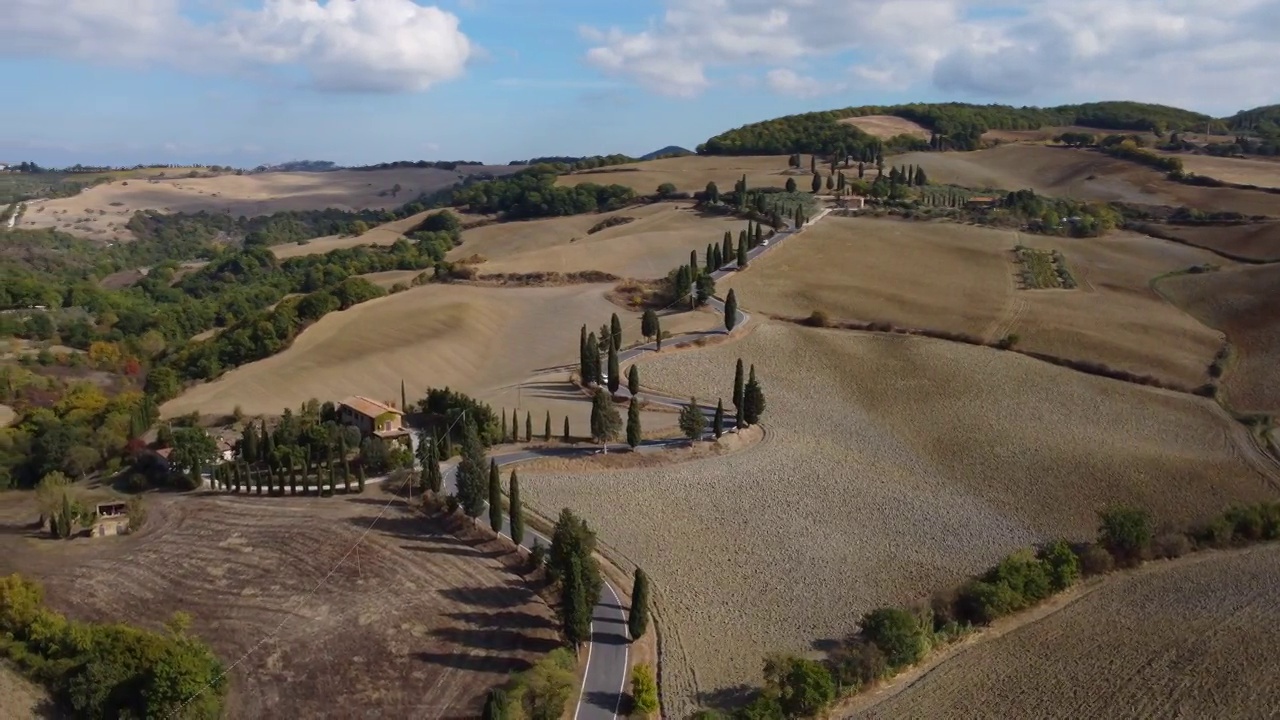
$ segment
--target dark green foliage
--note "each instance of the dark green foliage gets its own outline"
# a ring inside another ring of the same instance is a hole
[[[531,411],[526,411],[525,426],[525,442],[532,442],[532,422]]]
[[[680,411],[678,424],[685,437],[692,441],[700,440],[704,434],[706,422],[705,417],[695,398],[691,397],[689,404],[682,407]]]
[[[569,420],[566,414],[564,419],[563,428],[563,434],[562,438],[564,442],[570,442],[571,438]]]
[[[745,370],[743,360],[738,358],[736,364],[732,400],[735,407],[740,408],[744,405],[745,376]]]
[[[591,618],[593,605],[588,599],[583,577],[581,560],[577,557],[570,557],[568,563],[569,567],[561,582],[560,612],[564,634],[567,641],[575,647],[590,639]]]
[[[631,605],[628,615],[628,630],[632,641],[638,640],[645,634],[648,625],[649,603],[649,582],[643,570],[637,567],[634,572]]]
[[[583,382],[588,384],[593,383],[599,384],[601,380],[600,353],[599,346],[594,332],[588,334],[586,349],[584,373],[582,379]]]
[[[629,368],[628,373],[628,389],[633,397],[639,394],[640,390],[640,381],[638,367],[636,364],[632,364]]]
[[[885,607],[876,609],[864,615],[860,622],[861,632],[866,639],[876,645],[884,654],[890,666],[894,668],[901,668],[918,662],[929,648],[929,641],[927,630],[911,612],[900,608]]]
[[[501,531],[503,524],[503,517],[501,497],[501,482],[498,467],[495,460],[491,460],[489,474],[488,497],[489,523],[491,528],[496,533]]]
[[[735,291],[731,287],[724,303],[724,324],[727,332],[731,332],[737,322],[737,303]]]
[[[739,243],[737,248],[736,263],[738,270],[745,269],[748,265],[748,249],[744,233],[744,235],[739,239]]]
[[[623,346],[622,325],[617,314],[612,313],[610,323],[610,331],[612,338],[612,347],[620,350]]]
[[[752,364],[749,375],[749,379],[744,389],[742,411],[743,418],[748,425],[753,425],[758,423],[765,409],[765,399],[760,385],[755,375],[754,365]]]
[[[1150,515],[1147,511],[1132,507],[1119,505],[1100,512],[1099,543],[1122,565],[1134,564],[1144,559],[1149,552],[1154,533],[1153,526]]]
[[[522,545],[525,529],[524,516],[517,472],[513,468],[509,480],[509,517],[511,538],[516,545]]]
[[[588,339],[588,332],[586,324],[582,324],[580,331],[580,344],[579,375],[584,384],[589,379],[591,366],[589,358],[587,341]]]
[[[888,660],[878,646],[859,636],[855,636],[840,643],[828,656],[828,663],[831,668],[832,674],[841,692],[856,692],[889,674]]]
[[[730,257],[734,255],[732,236],[730,231],[725,231],[721,247],[721,261],[720,268],[729,263],[728,262]]]
[[[507,720],[508,717],[507,708],[509,702],[505,691],[501,689],[496,688],[490,690],[487,696],[482,715],[482,720]]]
[[[486,496],[486,475],[487,467],[484,448],[473,420],[468,416],[463,425],[462,457],[456,469],[457,498],[461,507],[468,516],[474,518],[478,517],[483,510]]]
[[[605,443],[615,440],[622,428],[622,422],[618,412],[613,403],[608,392],[599,388],[593,396],[590,423],[592,439],[596,442]]]
[[[513,219],[570,215],[618,209],[633,201],[637,195],[632,189],[616,184],[607,186],[585,183],[570,187],[556,185],[556,172],[547,166],[539,165],[506,177],[477,183],[454,191],[450,204],[457,206],[467,206],[468,212],[486,214],[502,214],[505,219]]]
[[[783,713],[790,718],[810,718],[819,716],[836,698],[835,684],[828,669],[820,662],[792,656],[771,656],[765,660],[764,671],[766,695],[775,697]]]
[[[621,379],[621,373],[619,365],[618,352],[617,348],[611,343],[608,350],[608,376],[607,385],[611,393],[616,393],[620,387]]]
[[[571,575],[576,571],[579,575],[578,581],[583,597],[577,607],[586,614],[586,623],[590,623],[591,610],[598,600],[603,583],[598,566],[593,556],[596,545],[596,537],[585,521],[566,508],[562,510],[553,531],[547,562],[548,577],[552,582],[561,584],[563,600],[568,594],[564,588],[572,583]],[[573,620],[577,621],[577,608],[562,608],[562,619],[568,624],[570,614],[565,610],[574,610]],[[576,601],[577,587],[572,595]],[[586,639],[586,631],[580,637]]]
[[[422,443],[428,446],[423,471],[425,489],[435,493],[441,492],[443,487],[443,478],[440,466],[437,445],[433,438],[432,442]]]
[[[708,273],[700,273],[697,279],[696,284],[695,303],[699,306],[705,305],[710,298],[714,295],[716,291],[714,279]]]
[[[638,400],[633,395],[628,407],[628,415],[626,425],[626,440],[628,445],[634,449],[641,443],[642,437],[640,409]]]
[[[550,442],[552,433],[551,426],[551,420],[549,410],[546,411],[544,429],[543,438],[544,442]]]
[[[646,309],[642,315],[641,322],[641,334],[647,339],[655,336],[657,333],[658,322],[656,313],[650,309]]]
[[[724,409],[722,399],[718,399],[716,409],[713,420],[713,433],[715,438],[719,439],[723,435],[724,423]]]
[[[1075,583],[1080,578],[1080,561],[1066,540],[1057,540],[1045,546],[1038,554],[1038,558],[1045,564],[1051,587],[1054,592],[1061,592]]]

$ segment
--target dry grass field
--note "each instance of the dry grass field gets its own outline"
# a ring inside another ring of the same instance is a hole
[[[1150,566],[1133,575],[1115,577],[1050,616],[957,653],[897,695],[851,717],[869,720],[876,718],[1026,718],[1030,720],[1089,717],[1164,718],[1253,718],[1267,716],[1280,702],[1280,688],[1271,671],[1280,659],[1280,587],[1274,580],[1280,573],[1280,546],[1268,545],[1242,552],[1214,554]]]
[[[596,170],[579,172],[557,178],[557,184],[570,186],[588,182],[606,185],[617,184],[633,188],[639,193],[652,194],[662,183],[673,183],[678,191],[695,192],[704,190],[707,183],[714,181],[722,191],[733,189],[735,183],[745,174],[749,186],[784,186],[786,178],[785,173],[788,169],[787,156],[702,156],[690,155],[607,167]]]
[[[373,171],[339,171],[319,173],[263,173],[238,176],[232,174],[206,178],[173,178],[119,181],[96,186],[72,197],[31,202],[21,220],[22,227],[56,227],[70,233],[108,240],[132,238],[125,225],[136,211],[150,209],[165,212],[226,212],[234,216],[258,216],[286,210],[391,208],[405,203],[420,194],[446,187],[460,179],[463,173],[429,168],[399,168]],[[478,166],[464,170],[469,173],[488,172],[499,174],[515,171],[507,166]],[[400,184],[402,190],[395,196],[381,194]]]
[[[1088,376],[1010,353],[921,338],[880,336],[764,322],[737,343],[657,357],[642,364],[642,376],[656,388],[709,400],[730,395],[735,357],[756,365],[767,398],[766,437],[753,448],[721,458],[656,469],[576,475],[531,475],[523,480],[529,504],[547,513],[568,506],[580,511],[617,555],[644,567],[654,582],[663,636],[664,711],[682,718],[699,696],[758,681],[762,654],[777,650],[806,651],[814,641],[840,637],[853,629],[858,615],[876,605],[913,600],[980,570],[1011,550],[1050,536],[1092,537],[1098,509],[1119,500],[1150,507],[1162,521],[1190,522],[1219,511],[1230,502],[1273,498],[1275,490],[1244,431],[1210,401]]]
[[[864,132],[875,137],[885,139],[901,135],[906,135],[923,139],[929,139],[932,134],[930,130],[912,121],[894,116],[873,115],[869,116],[843,118],[839,123],[852,125]]]
[[[192,614],[192,631],[208,642],[231,669],[229,717],[396,717],[475,718],[487,689],[559,644],[553,612],[517,576],[503,568],[494,547],[459,540],[419,515],[394,506],[364,535],[391,496],[368,492],[354,498],[301,498],[151,497],[145,529],[133,536],[64,542],[30,538],[16,525],[34,518],[32,506],[24,516],[6,507],[7,532],[0,535],[11,569],[41,580],[52,607],[78,619],[128,622],[154,628],[175,610]]]
[[[595,330],[616,311],[623,320],[625,342],[638,340],[638,314],[624,312],[603,297],[609,285],[581,285],[557,287],[500,288],[431,284],[361,304],[346,311],[331,313],[301,334],[287,351],[231,371],[212,383],[197,385],[161,408],[166,418],[195,411],[212,417],[230,414],[237,405],[247,414],[277,414],[286,407],[296,408],[308,399],[339,400],[354,393],[398,402],[401,380],[410,398],[420,398],[428,387],[452,387],[500,408],[532,412],[537,433],[542,430],[546,411],[553,415],[553,433],[560,435],[564,416],[569,415],[573,434],[587,434],[590,403],[566,381],[574,359],[582,323]],[[675,414],[645,413],[646,427],[674,426]],[[546,375],[543,370],[564,366]]]
[[[55,714],[51,698],[45,689],[33,683],[3,662],[0,662],[0,720],[30,720],[34,718],[50,718],[59,717]]]
[[[1233,408],[1241,412],[1280,412],[1280,312],[1276,304],[1280,294],[1280,265],[1238,267],[1197,275],[1182,275],[1162,279],[1156,287],[1176,304],[1209,326],[1221,330],[1232,344],[1234,355],[1224,382],[1227,398]]]
[[[329,236],[313,239],[301,244],[293,243],[272,246],[271,250],[279,258],[283,259],[314,254],[323,254],[335,250],[367,245],[387,246],[402,238],[404,234],[423,221],[426,217],[439,211],[439,209],[416,214],[406,218],[379,225],[360,236]]]
[[[1172,153],[1156,151],[1160,155],[1177,158],[1181,161],[1186,171],[1199,175],[1207,176],[1226,182],[1275,188],[1280,186],[1280,163],[1274,160],[1245,158],[1230,158],[1182,153]],[[1280,196],[1276,196],[1275,203],[1280,207]]]
[[[913,164],[924,168],[931,182],[978,188],[993,188],[1007,190],[1032,189],[1041,194],[1091,201],[1116,201],[1160,205],[1185,206],[1209,210],[1234,211],[1249,215],[1280,215],[1280,197],[1261,191],[1199,187],[1168,181],[1162,173],[1135,163],[1114,158],[1092,151],[1023,144],[1009,144],[976,152],[907,153],[885,160],[888,164],[898,166]]]
[[[746,309],[799,317],[821,309],[835,319],[890,322],[897,325],[965,333],[994,341],[1013,333],[1019,337],[1018,348],[1072,359],[1093,361],[1193,387],[1207,381],[1207,368],[1221,345],[1221,336],[1177,309],[1149,287],[1150,280],[1164,273],[1207,262],[1225,262],[1209,252],[1135,234],[1119,233],[1096,239],[1052,238],[975,226],[882,219],[829,217],[758,260],[747,271],[720,284],[734,288]],[[1016,244],[1062,251],[1080,287],[1074,290],[1019,290],[1014,286],[1020,266],[1014,264],[1011,251]]]
[[[519,273],[541,271],[568,272],[596,270],[621,276],[645,279],[665,277],[670,270],[688,261],[690,250],[697,250],[701,262],[707,243],[720,243],[725,231],[731,231],[735,242],[739,231],[746,228],[746,221],[720,216],[705,216],[694,210],[691,201],[636,206],[603,214],[593,214],[495,224],[464,231],[463,244],[451,251],[449,259],[460,259],[479,254],[488,260],[478,268],[481,273]],[[588,234],[590,227],[613,217],[633,217],[634,221]]]
[[[1167,225],[1160,228],[1161,232],[1196,245],[1243,258],[1267,261],[1280,261],[1280,222],[1269,221],[1267,222],[1228,226],[1185,226]]]

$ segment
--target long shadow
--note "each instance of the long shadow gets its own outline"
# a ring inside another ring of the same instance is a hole
[[[559,638],[530,636],[521,631],[496,628],[440,628],[431,632],[432,637],[474,649],[507,652],[517,649],[543,655],[563,645]]]
[[[437,590],[440,595],[447,599],[460,604],[474,607],[506,610],[514,606],[528,601],[534,597],[534,591],[515,581],[506,584],[469,587],[450,587]]]
[[[501,553],[495,556],[491,553],[486,553],[472,548],[456,547],[442,547],[417,546],[399,545],[401,549],[414,552],[458,556],[463,557],[496,559],[496,557],[501,557]]]
[[[599,708],[612,713],[616,708],[624,714],[630,706],[632,701],[630,694],[625,694],[619,707],[619,695],[613,692],[607,691],[588,691],[582,695],[583,702],[590,706]]]
[[[538,615],[532,613],[506,610],[488,613],[482,612],[459,612],[445,613],[444,617],[465,622],[477,627],[486,628],[490,627],[528,630],[537,629],[553,629],[557,627],[554,621],[547,617]]]
[[[420,652],[412,654],[414,658],[426,663],[473,672],[486,672],[503,675],[519,672],[529,669],[533,664],[529,661],[515,657],[474,655],[467,653],[451,653]]]
[[[743,706],[749,703],[759,695],[760,690],[745,684],[739,684],[708,692],[700,693],[698,699],[700,705],[719,711],[729,711]]]

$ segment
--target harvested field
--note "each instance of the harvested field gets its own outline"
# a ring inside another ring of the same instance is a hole
[[[652,194],[663,183],[673,183],[679,191],[692,193],[704,190],[707,182],[715,182],[722,191],[732,190],[735,184],[745,173],[749,187],[784,186],[788,169],[787,156],[705,156],[689,155],[606,167],[595,170],[578,172],[557,178],[557,184],[570,186],[588,182],[605,185],[616,184],[627,186],[643,194]]]
[[[735,289],[744,308],[778,315],[807,316],[814,310],[825,310],[833,319],[866,321],[968,334],[991,341],[1016,333],[1019,348],[1071,359],[1091,361],[1193,387],[1207,381],[1207,368],[1221,345],[1221,336],[1172,306],[1148,286],[1155,276],[1206,262],[1225,262],[1209,252],[1131,233],[1114,233],[1104,238],[1061,239],[945,222],[915,222],[887,219],[829,217],[719,284]],[[1012,249],[1019,244],[1046,250],[1061,249],[1078,289],[1023,292],[1016,289],[1021,266],[1013,261]]]
[[[701,263],[707,243],[720,243],[725,231],[732,232],[735,243],[739,231],[746,228],[746,221],[720,216],[700,214],[688,201],[637,206],[603,214],[593,214],[496,224],[463,231],[463,243],[447,256],[455,260],[479,254],[488,260],[478,268],[481,273],[552,271],[564,273],[597,269],[623,277],[660,278],[680,264],[687,264],[690,250],[697,250]],[[635,221],[587,234],[590,228],[613,217],[634,217]]]
[[[495,544],[458,540],[437,523],[395,505],[365,534],[389,498],[370,494],[347,499],[150,496],[145,528],[134,536],[65,542],[26,538],[19,532],[0,533],[0,541],[14,570],[42,581],[52,607],[80,620],[128,622],[157,629],[164,618],[179,609],[193,615],[192,631],[208,642],[231,669],[229,717],[402,717],[477,718],[485,691],[559,644],[553,612],[521,579],[502,566]]]
[[[59,717],[54,711],[52,700],[44,688],[28,680],[17,671],[5,663],[0,661],[0,720],[29,720],[33,718],[50,718]]]
[[[1149,507],[1164,521],[1201,520],[1232,502],[1276,497],[1245,431],[1210,401],[1088,376],[1010,353],[921,338],[879,336],[764,322],[737,343],[657,357],[642,364],[642,377],[655,388],[711,400],[730,393],[735,357],[756,365],[767,399],[766,438],[749,450],[722,458],[657,469],[576,475],[529,475],[524,486],[530,505],[548,514],[567,506],[580,511],[618,556],[642,565],[653,579],[663,635],[664,712],[682,718],[699,697],[759,679],[761,656],[768,651],[807,651],[814,641],[837,638],[852,630],[859,614],[876,605],[913,600],[987,567],[1007,552],[1049,536],[1093,537],[1097,509],[1119,500]]]
[[[1269,188],[1280,188],[1280,162],[1264,159],[1220,157],[1206,155],[1153,151],[1160,155],[1179,159],[1187,172],[1209,177],[1225,182]],[[1280,196],[1276,196],[1275,202],[1280,207]]]
[[[1229,403],[1237,412],[1280,412],[1280,315],[1276,303],[1280,295],[1280,266],[1268,265],[1231,268],[1209,273],[1180,275],[1161,280],[1157,287],[1177,305],[1209,326],[1224,332],[1233,347],[1234,354],[1223,384]]]
[[[1192,186],[1166,180],[1164,174],[1136,163],[1118,159],[1093,151],[1020,144],[1009,144],[982,151],[936,153],[930,152],[910,153],[894,156],[889,163],[897,166],[913,164],[924,168],[931,182],[971,187],[1009,190],[1032,189],[1040,194],[1081,200],[1193,207],[1205,210],[1232,211],[1250,215],[1280,215],[1280,196],[1260,191]]]
[[[124,226],[136,211],[149,209],[165,212],[226,212],[234,216],[258,216],[286,210],[393,208],[422,194],[450,186],[468,173],[506,174],[519,169],[508,166],[476,166],[457,172],[428,168],[403,168],[369,171],[339,171],[318,173],[280,172],[240,175],[229,174],[206,178],[171,178],[121,181],[95,186],[73,197],[30,202],[21,222],[23,227],[57,227],[71,233],[104,239],[132,239],[132,235]],[[402,190],[393,197],[389,192],[398,184]]]
[[[1052,615],[961,651],[895,696],[851,718],[948,717],[983,718],[1070,718],[1093,717],[1160,718],[1256,718],[1280,704],[1280,688],[1270,672],[1280,658],[1280,597],[1280,546],[1268,545],[1242,552],[1218,553],[1149,566],[1132,575],[1115,576]]]
[[[877,138],[886,139],[902,135],[906,135],[923,139],[929,139],[932,134],[930,130],[912,121],[895,116],[877,115],[854,117],[841,119],[839,123],[852,125],[864,132]]]
[[[1134,133],[1080,126],[1054,126],[1030,130],[1011,130],[995,129],[986,131],[982,136],[983,141],[994,142],[1018,142],[1035,143],[1051,142],[1053,138],[1067,132],[1087,133],[1099,138],[1118,133],[1128,135]],[[1150,142],[1156,138],[1150,133],[1135,133]]]
[[[296,408],[308,399],[335,400],[354,394],[398,401],[402,380],[410,398],[421,398],[428,387],[453,387],[492,404],[495,409],[519,407],[537,419],[535,431],[541,432],[546,411],[553,415],[553,432],[559,436],[565,414],[571,417],[571,432],[586,435],[590,408],[586,398],[566,381],[575,361],[580,327],[584,322],[594,331],[616,311],[623,318],[625,342],[638,339],[638,314],[622,311],[603,297],[609,285],[584,285],[538,288],[500,288],[431,284],[357,305],[349,310],[331,313],[302,333],[287,351],[233,370],[212,383],[195,386],[161,408],[166,418],[191,412],[217,416],[230,414],[237,405],[248,415],[280,413],[285,407]],[[646,427],[674,426],[674,415],[646,413]],[[544,376],[541,371],[558,366],[560,370]]]
[[[279,258],[283,259],[314,254],[323,254],[335,250],[367,245],[387,246],[402,238],[404,234],[420,223],[429,215],[439,212],[441,210],[432,210],[377,226],[360,236],[329,236],[313,239],[300,244],[294,243],[272,246],[271,250]]]
[[[1223,226],[1189,226],[1167,225],[1159,227],[1159,232],[1192,244],[1234,256],[1253,260],[1272,261],[1280,260],[1280,222],[1264,222],[1251,224]]]

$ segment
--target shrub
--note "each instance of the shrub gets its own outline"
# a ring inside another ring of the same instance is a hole
[[[988,624],[996,619],[1016,611],[1024,605],[1024,598],[1004,583],[975,580],[970,582],[961,592],[957,605],[964,619],[975,624]]]
[[[586,231],[588,235],[613,227],[633,222],[636,218],[627,216],[615,216],[602,221],[594,225]]]
[[[1070,544],[1064,540],[1057,540],[1042,548],[1038,556],[1046,567],[1052,588],[1056,592],[1064,590],[1076,582],[1080,575],[1080,560],[1072,550]]]
[[[1169,532],[1158,535],[1154,541],[1153,554],[1156,558],[1165,559],[1175,559],[1188,553],[1193,549],[1192,544],[1185,534],[1177,532]]]
[[[764,673],[768,698],[777,698],[777,702],[786,717],[815,717],[835,700],[835,684],[829,670],[819,662],[791,656],[771,656],[765,660]]]
[[[1256,541],[1262,538],[1264,522],[1260,506],[1255,505],[1251,506],[1237,506],[1231,508],[1223,515],[1232,526],[1234,538],[1240,540]]]
[[[997,341],[996,346],[997,348],[1006,350],[1012,348],[1020,339],[1017,334],[1012,333],[1004,336]]]
[[[852,637],[841,643],[828,657],[831,673],[836,682],[840,693],[855,693],[877,680],[886,676],[889,670],[887,658],[878,646],[860,637]]]
[[[1234,534],[1234,527],[1231,521],[1225,516],[1219,516],[1214,518],[1196,532],[1196,537],[1200,542],[1213,547],[1224,547],[1230,545]]]
[[[875,609],[863,616],[860,623],[863,636],[878,647],[884,654],[891,667],[898,668],[917,663],[928,648],[928,641],[918,620],[914,615],[905,609],[887,607]]]
[[[825,328],[830,326],[830,320],[828,314],[821,310],[816,310],[811,313],[805,321],[805,325],[812,327]]]
[[[1112,571],[1115,567],[1115,560],[1112,554],[1099,545],[1091,543],[1084,548],[1079,554],[1080,564],[1083,574],[1087,576],[1104,574]]]
[[[929,606],[933,619],[934,632],[940,632],[949,627],[964,620],[959,603],[961,592],[957,589],[949,589],[936,592],[930,597]]]
[[[1034,554],[1027,550],[1022,550],[1007,556],[988,574],[986,580],[994,584],[1003,584],[1021,599],[1016,610],[1034,603],[1047,597],[1052,592],[1052,582],[1045,564],[1038,560]]]
[[[1147,556],[1153,536],[1152,522],[1148,511],[1128,506],[1119,505],[1100,512],[1099,543],[1121,564],[1131,565],[1139,562]]]

